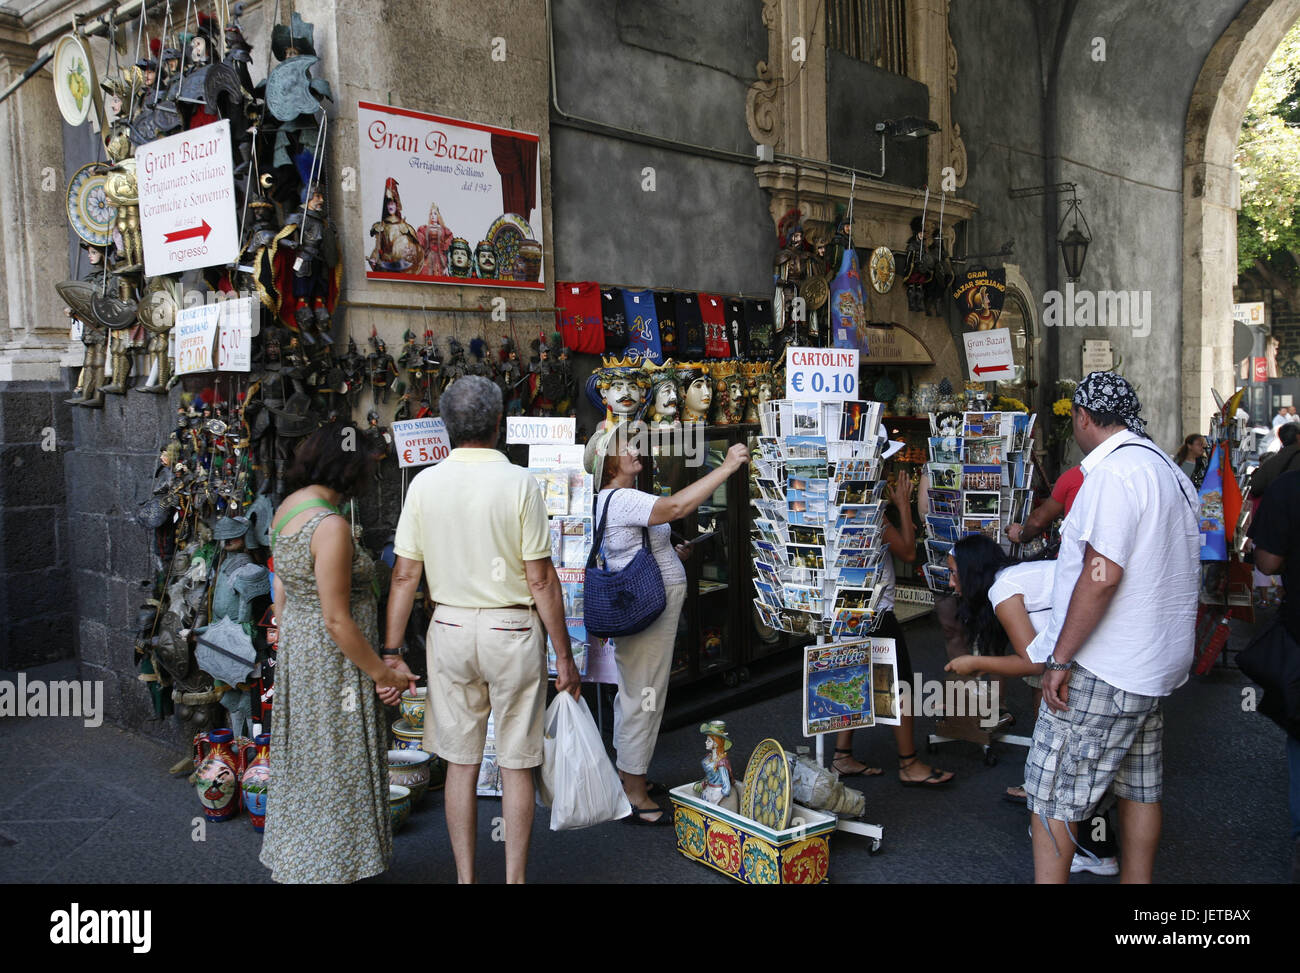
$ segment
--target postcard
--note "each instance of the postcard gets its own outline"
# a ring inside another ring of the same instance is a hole
[[[927,528],[932,537],[945,541],[954,542],[960,537],[957,524],[952,518],[927,514],[925,518]]]
[[[793,433],[796,436],[818,436],[821,432],[821,417],[820,402],[796,401],[792,403],[792,425],[786,435]]]
[[[1002,470],[1000,465],[963,465],[962,488],[967,491],[988,491],[1000,489],[1002,477]]]
[[[780,456],[780,450],[777,438],[770,436],[760,436],[757,441],[759,446],[759,453],[760,457],[766,460],[773,461],[779,460]]]
[[[926,538],[925,543],[928,563],[946,566],[947,559],[952,549],[952,542],[940,540],[933,538]]]
[[[999,517],[963,517],[961,531],[963,536],[974,534],[981,534],[995,541],[1000,541],[1001,537]]]
[[[786,544],[786,554],[788,562],[792,567],[811,568],[821,570],[825,569],[825,548],[811,545]]]
[[[842,404],[840,431],[839,439],[849,441],[862,441],[874,432],[874,426],[869,426],[868,421],[871,417],[871,410],[868,403],[859,401],[849,401]]]
[[[804,648],[803,671],[803,730],[805,737],[872,726],[874,722],[873,708],[875,695],[871,683],[873,672],[869,642],[810,646]]]
[[[854,638],[862,636],[871,631],[873,620],[872,613],[865,610],[846,610],[834,612],[831,628],[831,635],[835,638]]]
[[[932,462],[926,467],[929,477],[930,489],[960,490],[962,482],[962,466],[959,461],[954,463],[946,463]]]
[[[780,502],[785,500],[784,494],[776,482],[763,477],[758,477],[757,482],[759,487],[760,493],[764,499]]]
[[[789,435],[784,437],[781,451],[782,457],[788,463],[792,461],[815,461],[819,460],[825,463],[827,456],[827,442],[825,437],[805,435]]]
[[[999,515],[1001,507],[1001,494],[997,491],[968,491],[964,493],[963,512],[963,517],[994,517]]]
[[[789,544],[825,546],[825,527],[819,526],[796,525],[792,524],[788,530]]]
[[[837,612],[843,610],[867,610],[871,604],[874,588],[858,588],[842,587],[835,591],[833,608]]]
[[[963,462],[970,465],[987,465],[1002,464],[1005,446],[1004,440],[1000,438],[973,438],[968,436],[964,440],[964,451]]]
[[[957,517],[960,513],[962,493],[958,490],[931,490],[928,494],[931,513]]]
[[[835,505],[854,504],[865,504],[871,502],[870,497],[873,485],[867,480],[845,480],[837,483],[835,498]]]
[[[929,437],[929,454],[931,462],[949,464],[960,463],[962,459],[963,439],[959,437]]]
[[[786,607],[793,610],[806,611],[821,614],[823,598],[820,589],[809,586],[788,583],[783,585],[782,592],[782,599]]]
[[[877,567],[839,567],[836,583],[846,587],[869,588],[874,586],[875,580],[879,573]]]
[[[951,588],[949,579],[950,573],[947,567],[930,563],[926,563],[922,568],[927,583],[931,590],[938,592],[949,592]]]
[[[999,437],[1001,433],[1001,412],[978,413],[972,412],[963,413],[963,435],[967,437]]]
[[[876,722],[885,725],[899,725],[902,721],[901,690],[897,665],[896,644],[893,638],[872,638],[872,685]]]

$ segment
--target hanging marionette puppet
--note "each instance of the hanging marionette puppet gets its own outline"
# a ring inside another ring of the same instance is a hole
[[[305,345],[332,344],[332,313],[337,303],[342,274],[335,232],[326,215],[325,191],[319,175],[305,187],[302,209],[294,212],[277,235],[273,244],[272,261],[276,270],[274,279],[279,298],[279,316],[286,326],[301,337]]]

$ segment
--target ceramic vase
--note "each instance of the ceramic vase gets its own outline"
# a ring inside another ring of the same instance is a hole
[[[425,713],[427,688],[421,687],[413,691],[409,690],[402,692],[400,700],[400,711],[402,717],[413,730],[422,732]]]
[[[234,733],[226,727],[197,735],[194,740],[195,772],[188,778],[196,790],[206,818],[211,821],[223,821],[237,816],[240,807],[239,780],[244,760],[235,745]]]
[[[267,790],[270,777],[269,756],[270,734],[260,734],[254,738],[253,742],[243,748],[243,756],[246,767],[241,777],[241,788],[243,804],[248,813],[255,831],[262,834],[264,828],[267,798]]]
[[[400,718],[392,724],[392,731],[394,739],[394,748],[400,750],[421,750],[424,730],[412,727],[405,718]]]
[[[911,398],[905,393],[900,393],[893,403],[893,415],[898,416],[907,416],[911,415]]]
[[[405,823],[410,814],[411,808],[411,791],[406,787],[395,785],[389,785],[389,805],[391,828],[393,834],[397,833]]]
[[[388,755],[389,776],[390,784],[406,787],[410,790],[412,807],[417,807],[429,789],[432,766],[432,755],[419,750],[389,750]]]

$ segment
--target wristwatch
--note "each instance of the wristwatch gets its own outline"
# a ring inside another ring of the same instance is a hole
[[[1067,671],[1075,667],[1074,660],[1063,664],[1055,661],[1054,653],[1048,655],[1048,657],[1044,664],[1047,670],[1060,671]]]
[[[386,647],[381,649],[380,653],[381,657],[385,657],[395,655],[403,657],[406,655],[406,647],[404,644],[400,646],[392,648]]]

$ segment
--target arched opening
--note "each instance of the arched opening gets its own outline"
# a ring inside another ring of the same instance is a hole
[[[1232,288],[1237,276],[1237,211],[1240,205],[1239,180],[1233,164],[1245,111],[1262,71],[1287,31],[1300,17],[1300,0],[1249,0],[1213,47],[1202,68],[1191,97],[1185,130],[1183,181],[1182,430],[1203,430],[1215,407],[1212,386],[1226,395],[1236,386],[1233,368]]]

